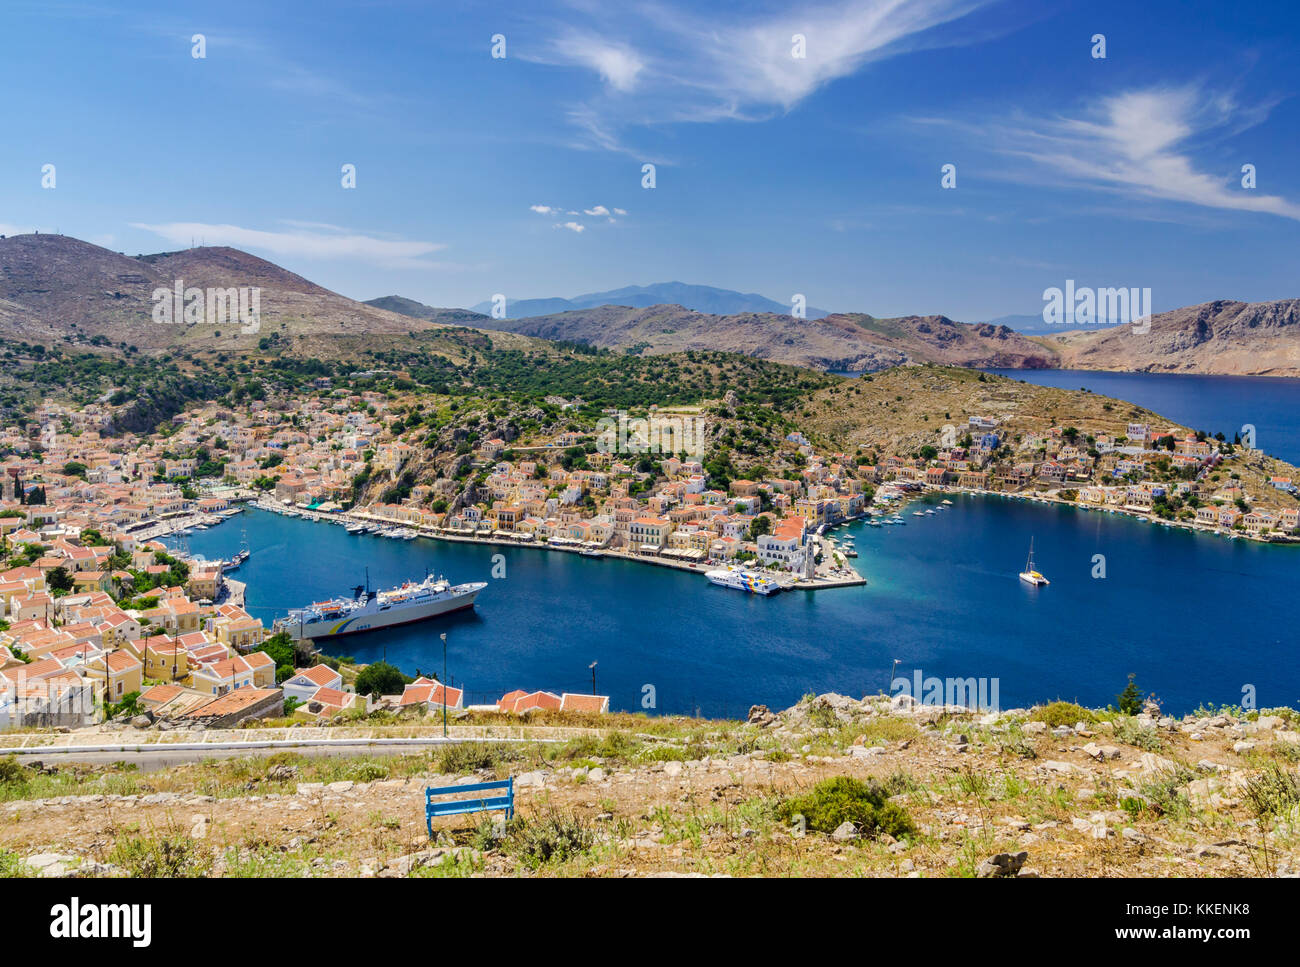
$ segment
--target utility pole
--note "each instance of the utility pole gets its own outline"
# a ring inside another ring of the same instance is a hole
[[[598,662],[594,661],[589,665],[592,675],[592,695],[596,695],[596,672],[595,670]]]
[[[442,682],[440,683],[443,690],[443,737],[446,738],[448,734],[447,725],[447,703],[448,699],[447,686],[447,637],[445,632],[440,635],[442,641],[444,656],[444,673]]]

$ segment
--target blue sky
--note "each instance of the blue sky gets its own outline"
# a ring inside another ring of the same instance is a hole
[[[0,152],[0,232],[61,231],[131,254],[184,248],[192,237],[247,249],[356,299],[398,293],[435,305],[470,306],[501,292],[513,299],[578,293],[667,280],[709,284],[878,316],[939,312],[967,321],[1041,310],[1043,288],[1065,285],[1150,287],[1155,311],[1221,298],[1257,301],[1300,296],[1300,99],[1300,11],[1294,3],[1101,2],[939,0],[802,3],[625,3],[299,2],[121,3],[7,0],[0,18],[3,148]],[[357,188],[341,187],[343,164],[356,164]],[[956,188],[941,188],[942,165],[956,165]],[[642,188],[643,164],[656,165],[656,187]],[[55,164],[56,187],[40,187],[44,164]],[[1242,187],[1242,164],[1255,165],[1256,188]],[[192,35],[205,35],[206,58],[192,57]],[[1093,34],[1105,34],[1106,58],[1093,58]],[[505,58],[491,57],[495,34],[505,36]],[[805,36],[805,57],[793,56],[793,35]]]

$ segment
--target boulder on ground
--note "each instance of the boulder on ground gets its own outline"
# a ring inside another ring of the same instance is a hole
[[[1007,853],[1001,853],[988,858],[981,862],[976,871],[976,875],[983,878],[1016,876],[1020,871],[1029,856],[1025,850],[1015,854]]]

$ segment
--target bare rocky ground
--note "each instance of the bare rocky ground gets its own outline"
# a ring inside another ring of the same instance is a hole
[[[746,723],[613,716],[585,723],[605,727],[605,734],[550,745],[452,746],[429,755],[319,759],[287,754],[193,764],[141,776],[130,767],[0,765],[0,875],[152,876],[646,876],[679,875],[1195,877],[1300,875],[1300,716],[1293,710],[1166,718],[1153,708],[1138,716],[1091,712],[1065,703],[986,716],[954,708],[892,706],[880,696],[857,699],[831,694],[809,698],[779,714],[756,706]],[[837,775],[874,783],[885,800],[902,808],[910,828],[896,835],[849,823],[822,832],[792,823],[783,804]],[[518,815],[510,824],[482,814],[441,818],[430,842],[423,815],[424,786],[472,782],[515,776]]]

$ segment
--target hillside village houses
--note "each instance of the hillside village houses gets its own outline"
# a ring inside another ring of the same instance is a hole
[[[119,703],[134,693],[142,710],[194,719],[281,714],[285,697],[301,703],[293,714],[308,719],[326,718],[348,709],[371,707],[326,666],[296,670],[280,689],[274,662],[260,648],[268,633],[260,620],[223,598],[224,576],[218,563],[191,562],[183,587],[165,583],[172,567],[158,557],[166,547],[139,536],[167,519],[231,511],[230,496],[193,486],[204,469],[202,450],[223,461],[214,477],[230,490],[270,478],[277,498],[328,509],[347,499],[360,469],[397,474],[414,449],[402,440],[383,439],[387,396],[367,393],[332,403],[307,399],[291,412],[256,401],[240,417],[212,406],[174,418],[168,432],[147,437],[107,434],[107,412],[94,404],[79,410],[49,403],[39,408],[29,426],[0,426],[0,729],[22,720],[84,726],[97,718],[96,702]],[[135,583],[140,572],[161,585],[138,592]],[[216,701],[246,690],[254,698]]]
[[[1011,492],[1043,492],[1136,514],[1157,515],[1165,507],[1177,506],[1179,520],[1256,535],[1293,532],[1300,528],[1300,512],[1294,507],[1255,511],[1237,505],[1245,497],[1235,479],[1212,479],[1224,458],[1218,443],[1175,429],[1162,431],[1131,423],[1123,436],[1086,437],[1063,426],[1020,437],[1010,448],[997,418],[972,415],[963,429],[961,445],[944,446],[931,457],[885,453],[872,466],[836,453],[822,457],[801,433],[786,438],[807,461],[796,479],[732,480],[726,490],[713,489],[700,462],[669,457],[661,462],[662,478],[638,472],[620,454],[587,453],[587,468],[568,470],[535,459],[506,460],[497,440],[477,453],[487,472],[481,500],[444,515],[423,504],[419,492],[399,504],[374,503],[361,509],[369,516],[449,534],[618,550],[637,556],[692,562],[742,560],[808,577],[813,574],[810,535],[820,527],[857,516],[867,508],[867,486],[879,484]],[[759,516],[770,518],[766,527],[753,527]],[[455,490],[437,488],[432,491],[449,497]],[[1273,485],[1284,492],[1288,480]]]
[[[262,489],[276,501],[328,513],[351,507],[358,479],[398,480],[412,463],[425,430],[400,426],[399,404],[386,393],[328,390],[287,402],[254,400],[232,409],[209,403],[178,415],[157,434],[109,434],[106,408],[41,405],[27,424],[0,426],[0,547],[12,563],[0,576],[2,682],[12,685],[22,663],[25,679],[48,682],[52,693],[90,687],[114,701],[139,687],[180,687],[210,700],[243,688],[274,686],[274,670],[255,657],[266,634],[261,622],[222,598],[224,577],[218,566],[194,564],[183,586],[169,587],[162,546],[144,538],[162,522],[198,513],[230,514],[233,495]],[[899,453],[883,443],[852,454],[820,452],[802,433],[791,432],[782,443],[786,473],[755,480],[712,481],[701,460],[669,454],[647,473],[634,455],[602,451],[573,429],[515,448],[498,434],[466,443],[469,466],[455,478],[411,479],[398,499],[370,501],[353,513],[451,536],[494,537],[563,547],[612,549],[631,556],[685,564],[737,560],[811,577],[817,529],[865,512],[874,486],[913,489],[928,487],[1054,494],[1089,505],[1141,515],[1172,516],[1196,526],[1266,538],[1300,529],[1296,489],[1288,476],[1267,477],[1261,493],[1248,493],[1234,469],[1243,455],[1210,438],[1133,422],[1121,434],[1089,436],[1066,427],[1019,433],[1004,419],[976,414],[941,446]],[[154,585],[145,604],[133,584],[142,572]],[[561,460],[569,446],[580,447],[581,459]],[[325,713],[338,703],[317,702]]]

